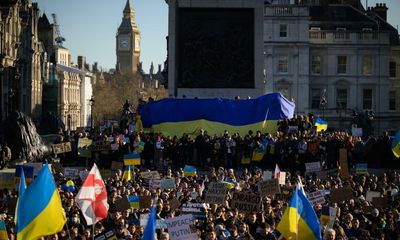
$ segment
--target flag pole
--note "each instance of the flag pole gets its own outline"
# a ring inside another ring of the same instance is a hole
[[[66,226],[69,240],[71,240],[70,232],[68,224],[68,220],[66,223]]]

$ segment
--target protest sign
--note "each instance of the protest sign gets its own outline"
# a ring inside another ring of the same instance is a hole
[[[343,148],[342,147],[339,151],[339,155],[340,169],[340,173],[341,177],[345,178],[349,177],[348,161],[347,154],[347,149]]]
[[[366,163],[359,163],[357,164],[356,165],[356,174],[367,174],[368,172],[368,164]]]
[[[124,196],[126,197],[123,197],[119,199],[117,199],[115,203],[117,210],[122,212],[126,210],[131,208],[130,201],[129,203],[128,197]]]
[[[170,205],[171,211],[173,211],[180,207],[181,203],[178,199],[174,197],[174,198],[169,201]]]
[[[140,173],[142,178],[147,179],[160,179],[160,175],[158,171],[150,171],[146,172],[142,172]]]
[[[70,152],[72,151],[71,144],[70,142],[63,142],[65,143],[54,144],[52,145],[53,153],[55,154],[59,154],[63,153]]]
[[[258,188],[259,192],[262,197],[266,196],[270,196],[276,194],[280,194],[281,192],[278,180],[276,179],[271,179],[266,181],[260,182],[258,184]]]
[[[191,214],[196,218],[206,218],[206,216],[204,210],[204,209],[208,207],[206,203],[184,203],[182,206],[182,212],[185,214]]]
[[[259,195],[251,194],[249,193],[235,192],[233,193],[232,204],[231,208],[232,207],[244,212],[253,212],[253,211],[257,212],[260,210],[261,198]]]
[[[224,183],[217,183],[213,182],[211,183],[210,183],[206,192],[205,193],[205,201],[206,203],[215,204],[223,204],[225,199],[226,189],[226,187]]]
[[[175,179],[162,179],[161,184],[161,189],[175,189],[176,187],[175,183]]]
[[[363,135],[363,130],[362,128],[358,128],[356,124],[353,124],[352,127],[352,134],[353,136],[362,137]]]
[[[79,176],[79,169],[66,167],[65,169],[64,167],[64,176],[67,178],[72,178],[70,179],[78,178]]]
[[[87,170],[83,170],[85,171],[80,171],[79,174],[79,176],[83,183],[85,181],[89,173]]]
[[[79,138],[78,143],[78,156],[83,157],[91,158],[91,150],[90,148],[92,144],[92,139],[83,138]]]
[[[150,208],[152,203],[152,197],[150,196],[140,196],[139,199],[139,204],[141,209],[148,208]]]
[[[196,240],[198,239],[197,235],[192,229],[193,223],[194,225],[194,220],[193,216],[189,214],[184,214],[186,215],[181,215],[177,217],[166,219],[167,226],[169,235],[171,240]]]
[[[108,230],[106,231],[105,231],[99,234],[94,237],[94,240],[117,240],[116,233],[115,234],[114,230]]]
[[[344,201],[349,200],[353,198],[353,192],[351,188],[340,188],[336,189],[331,189],[331,202],[336,202],[338,203]]]
[[[91,151],[107,151],[111,149],[111,145],[110,142],[106,141],[95,141],[97,142],[93,142],[91,146]]]
[[[326,171],[319,171],[315,173],[317,178],[322,180],[326,180],[328,177],[328,172]]]
[[[156,229],[167,229],[167,224],[165,219],[157,219],[156,222]],[[148,223],[149,215],[150,214],[141,214],[140,217],[140,226],[146,227],[147,223]]]
[[[327,206],[323,206],[322,208],[320,220],[321,220],[321,225],[326,226],[329,228],[332,228],[335,220],[336,218],[337,209],[332,207]]]
[[[307,196],[309,200],[313,205],[318,204],[324,204],[325,202],[324,194],[323,191],[319,190],[311,193],[307,193]]]
[[[305,163],[306,171],[307,172],[311,173],[312,172],[319,172],[321,170],[321,166],[320,162],[312,162],[308,163]]]
[[[377,191],[367,191],[365,199],[367,201],[372,202],[373,198],[376,197],[380,197],[381,195],[381,193]]]
[[[387,198],[381,197],[373,197],[372,200],[372,205],[375,207],[380,208],[384,208],[389,206],[389,203]]]
[[[0,175],[0,189],[10,189],[10,190],[14,189],[15,185],[14,179],[15,175],[15,172],[1,172]]]
[[[64,173],[64,169],[62,165],[59,163],[53,163],[52,166],[54,172],[57,173]]]
[[[281,185],[285,185],[286,179],[286,172],[280,172],[279,175],[279,184]]]
[[[161,189],[161,180],[159,179],[150,179],[149,184],[149,189],[152,190]]]
[[[264,181],[272,179],[272,171],[265,171],[264,170],[263,175],[262,177]]]
[[[120,162],[112,161],[111,168],[111,170],[115,170],[114,171],[123,169],[123,162]]]

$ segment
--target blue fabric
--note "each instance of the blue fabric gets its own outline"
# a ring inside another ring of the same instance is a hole
[[[154,240],[155,236],[156,228],[156,215],[155,208],[153,207],[151,207],[151,209],[146,227],[144,232],[143,239],[144,240]]]
[[[278,120],[284,118],[292,118],[294,113],[295,104],[289,101],[279,93],[271,93],[255,99],[246,100],[216,99],[164,99],[157,101],[148,103],[139,109],[139,111],[144,128],[151,128],[151,126],[168,122],[175,123],[173,122],[192,121],[202,119],[210,121],[222,123],[235,126],[242,126],[268,120]]]
[[[328,123],[320,118],[317,118],[316,120],[316,124],[324,125],[328,125],[326,124]]]

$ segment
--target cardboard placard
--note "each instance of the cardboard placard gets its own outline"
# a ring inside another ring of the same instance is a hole
[[[313,205],[318,204],[323,204],[325,203],[325,199],[323,191],[319,190],[311,193],[307,193],[307,196],[309,200]]]
[[[171,210],[171,211],[175,211],[176,209],[180,207],[181,203],[178,199],[174,197],[174,198],[169,201],[170,206]]]
[[[181,215],[177,217],[166,219],[168,231],[171,240],[197,240],[198,238],[196,233],[194,232],[192,227],[194,223],[194,219],[192,215],[188,214],[184,214],[186,215]]]
[[[310,172],[308,173],[315,172],[319,172],[321,169],[321,165],[319,161],[317,162],[315,162],[305,163],[306,172]]]
[[[353,198],[353,192],[351,188],[340,188],[336,189],[331,189],[331,202],[340,202],[349,200]]]
[[[259,195],[252,194],[239,192],[235,192],[233,193],[232,204],[231,208],[236,208],[241,211],[246,212],[251,212],[255,211],[257,212],[260,210],[261,198]]]
[[[367,201],[372,202],[373,198],[378,197],[382,196],[381,195],[381,193],[376,191],[367,191],[365,199]]]
[[[142,172],[140,173],[142,178],[147,179],[160,179],[160,175],[158,171],[151,171],[147,172]]]
[[[161,180],[159,179],[150,179],[149,184],[149,189],[152,190],[161,189]]]
[[[277,179],[271,179],[266,181],[260,182],[258,184],[258,188],[259,192],[262,197],[267,196],[271,196],[276,194],[280,194],[281,192],[279,183]]]
[[[347,153],[347,149],[343,148],[342,147],[339,151],[339,157],[340,169],[340,173],[341,177],[346,178],[350,176],[349,174]]]
[[[127,197],[126,196],[121,198],[117,200],[115,201],[117,202],[115,202],[117,210],[122,212],[131,208],[130,202],[129,202]]]
[[[226,184],[222,183],[217,183],[213,182],[211,183],[210,183],[206,192],[205,193],[205,201],[206,203],[215,204],[223,204],[225,199],[226,189]]]
[[[388,199],[383,197],[376,197],[372,198],[372,204],[374,207],[381,208],[385,208],[390,206],[389,203]]]
[[[52,145],[53,153],[55,154],[59,154],[63,153],[70,152],[72,151],[71,144],[70,142],[63,142],[65,143],[54,144]]]
[[[123,162],[120,162],[112,161],[111,168],[111,170],[115,170],[114,171],[118,170],[122,170],[124,165]]]
[[[139,199],[140,202],[139,203],[141,209],[150,208],[152,203],[152,197],[150,196],[140,196]]]

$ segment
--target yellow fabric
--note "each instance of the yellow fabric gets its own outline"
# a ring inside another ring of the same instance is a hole
[[[151,129],[146,129],[157,133],[159,132],[166,136],[182,136],[183,133],[187,133],[189,135],[193,137],[200,135],[200,130],[203,129],[210,135],[221,134],[226,130],[230,133],[238,133],[244,137],[251,129],[254,132],[260,131],[263,133],[273,133],[277,131],[277,120],[269,120],[252,124],[241,126],[236,126],[215,122],[210,121],[202,119],[203,120],[199,120],[180,122],[171,122],[154,125]]]
[[[325,124],[320,124],[316,123],[315,126],[316,126],[316,130],[317,132],[326,131],[327,130],[327,126],[329,125]]]
[[[317,239],[311,230],[302,218],[298,215],[297,210],[297,209],[292,207],[288,207],[285,211],[285,212],[280,223],[278,224],[277,229],[285,238],[287,240],[297,240],[295,239],[302,240],[312,240]],[[297,237],[296,239],[296,235],[298,235]]]
[[[243,156],[241,160],[241,163],[244,164],[250,164],[250,157],[247,157]]]
[[[253,152],[252,161],[260,162],[263,158],[264,154],[265,153],[255,151]]]
[[[30,240],[34,240],[38,239],[43,236],[48,236],[60,232],[63,228],[66,222],[66,218],[64,212],[59,210],[62,209],[61,199],[57,190],[55,190],[52,197],[49,202],[46,208],[28,225],[20,232],[17,235],[17,239]]]

